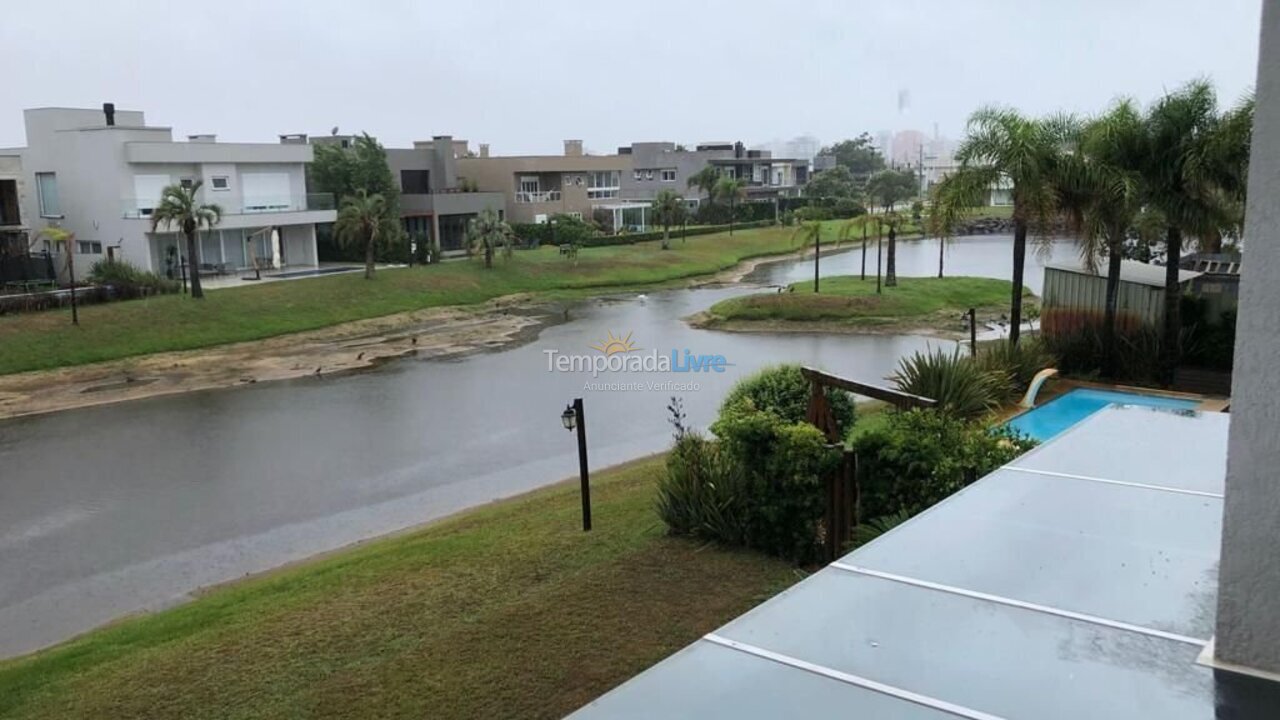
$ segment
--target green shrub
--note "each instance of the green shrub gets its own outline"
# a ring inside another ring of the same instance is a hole
[[[546,223],[516,223],[511,226],[514,234],[525,246],[535,248],[543,244],[587,246],[599,233],[595,225],[575,216],[564,214],[554,214]]]
[[[1105,364],[1105,346],[1104,335],[1100,324],[1089,324],[1072,330],[1043,334],[1044,346],[1057,360],[1056,367],[1065,374],[1088,376],[1100,374]],[[1145,384],[1157,382],[1160,371],[1160,330],[1150,326],[1141,326],[1135,329],[1117,332],[1115,343],[1115,363],[1113,379]],[[1183,327],[1178,342],[1184,349],[1192,344],[1195,329]]]
[[[657,511],[671,532],[716,540],[730,545],[745,546],[747,536],[740,490],[732,481],[727,464],[722,460],[718,444],[693,431],[679,436],[666,461],[666,472],[658,482]]]
[[[976,358],[977,366],[997,377],[1007,379],[1001,400],[1008,401],[1018,398],[1027,389],[1037,373],[1046,368],[1053,367],[1056,359],[1046,350],[1041,338],[1036,337],[1025,337],[1015,346],[1003,341],[993,343],[981,348]]]
[[[744,400],[724,409],[711,429],[719,439],[723,462],[727,462],[727,473],[742,505],[739,513],[747,547],[802,563],[818,560],[821,554],[820,531],[825,509],[824,476],[835,469],[840,460],[840,452],[827,446],[825,438],[817,428],[805,422],[787,422],[771,411],[757,409]]]
[[[1016,435],[1006,427],[990,428],[950,415],[929,410],[893,412],[883,425],[858,437],[852,445],[858,460],[859,499],[861,519],[875,519],[902,513],[914,515],[964,487],[969,482],[998,468],[1034,446],[1034,441]]]
[[[811,393],[810,383],[802,376],[800,365],[778,365],[765,368],[737,382],[727,395],[721,406],[721,414],[746,398],[755,409],[773,412],[786,422],[793,423],[805,422]],[[828,388],[826,394],[829,407],[842,433],[847,433],[855,422],[855,408],[853,399],[846,391]]]
[[[180,288],[179,283],[162,277],[156,273],[142,270],[125,261],[104,259],[92,264],[89,273],[89,280],[97,284],[110,286],[122,297],[129,298],[157,294],[177,292]]]
[[[914,354],[900,359],[898,369],[890,379],[900,391],[935,399],[938,409],[961,418],[973,418],[984,414],[998,406],[1009,393],[1012,382],[1006,371],[985,369],[962,354],[958,347],[950,354],[940,348]]]

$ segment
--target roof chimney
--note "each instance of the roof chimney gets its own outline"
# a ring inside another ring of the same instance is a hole
[[[480,143],[479,146],[479,158],[489,158],[489,147],[490,147],[488,143]]]
[[[583,155],[583,140],[564,140],[564,155],[567,157],[579,157]]]
[[[115,107],[113,103],[104,103],[102,107],[105,117],[105,122],[107,126],[115,126]]]

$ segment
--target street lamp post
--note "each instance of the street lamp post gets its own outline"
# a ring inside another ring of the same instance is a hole
[[[581,488],[583,529],[589,532],[592,528],[590,495],[584,408],[582,398],[577,398],[569,405],[565,409],[561,416],[562,423],[566,430],[577,431],[577,438]]]

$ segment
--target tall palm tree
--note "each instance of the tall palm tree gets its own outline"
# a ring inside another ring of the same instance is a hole
[[[673,190],[665,189],[658,193],[651,206],[654,220],[663,227],[663,235],[661,244],[662,250],[670,249],[670,226],[682,224],[687,214],[687,208],[683,197]]]
[[[914,174],[887,169],[875,173],[869,178],[865,191],[870,200],[882,207],[889,230],[885,267],[885,286],[896,286],[896,248],[897,226],[901,224],[901,219],[892,212],[898,202],[908,199],[918,191]]]
[[[1080,151],[1064,159],[1060,182],[1064,208],[1079,219],[1081,253],[1085,266],[1096,272],[1098,258],[1105,255],[1108,261],[1102,334],[1104,349],[1103,371],[1106,376],[1114,376],[1118,294],[1124,242],[1142,205],[1141,180],[1135,170],[1147,153],[1144,120],[1132,101],[1126,99],[1118,102],[1105,114],[1087,123],[1082,132]]]
[[[716,184],[714,190],[717,197],[727,200],[729,206],[730,222],[730,235],[732,238],[734,231],[737,202],[746,198],[747,194],[745,184],[740,180],[730,177],[721,177]]]
[[[384,197],[379,193],[370,194],[364,189],[358,189],[355,194],[344,197],[334,225],[334,233],[339,242],[347,245],[362,246],[365,252],[365,279],[373,279],[375,271],[375,250],[382,233],[383,218],[386,212],[386,203]]]
[[[861,236],[861,263],[860,280],[866,280],[866,261],[868,238],[868,229],[872,222],[879,223],[879,218],[868,213],[864,213],[853,218],[841,226],[839,234],[839,240],[856,239],[859,229]]]
[[[793,235],[794,238],[798,238],[802,246],[813,243],[815,249],[814,258],[814,294],[819,293],[820,248],[821,236],[821,221],[802,222]]]
[[[1249,138],[1252,125],[1252,102],[1247,100],[1225,116],[1218,116],[1215,92],[1207,81],[1197,80],[1162,98],[1149,110],[1146,117],[1147,151],[1138,166],[1148,204],[1163,215],[1167,224],[1165,236],[1166,258],[1164,313],[1160,344],[1162,381],[1172,383],[1174,371],[1180,359],[1178,340],[1181,329],[1179,263],[1185,237],[1209,237],[1234,223],[1231,200],[1243,197],[1247,173]]]
[[[708,165],[696,173],[692,174],[687,180],[687,188],[691,189],[696,188],[706,195],[706,200],[708,205],[715,203],[715,193],[716,185],[722,176],[722,172],[716,167]]]
[[[964,210],[986,204],[991,188],[1003,179],[1012,183],[1014,236],[1010,322],[1010,344],[1017,345],[1022,317],[1022,296],[1028,232],[1032,231],[1045,242],[1058,208],[1058,191],[1056,180],[1066,139],[1076,131],[1077,124],[1072,118],[1063,117],[1040,120],[1026,117],[1013,110],[984,106],[969,118],[966,138],[956,152],[959,168],[940,182],[937,200],[941,219],[953,223],[964,214]],[[955,225],[947,225],[946,232],[950,231]]]
[[[201,228],[211,229],[220,222],[223,212],[219,204],[201,203],[197,197],[203,181],[197,181],[188,187],[177,183],[163,188],[159,204],[153,209],[151,217],[152,233],[161,227],[168,228],[176,226],[186,239],[188,258],[192,265],[190,275],[191,297],[195,299],[204,298],[199,274],[196,234]]]
[[[78,325],[78,314],[74,265],[75,245],[76,241],[74,233],[56,226],[51,226],[41,230],[37,233],[36,238],[46,240],[56,252],[65,252],[67,258],[66,263],[68,272],[72,321],[74,325]]]
[[[884,286],[897,287],[896,268],[896,247],[897,231],[904,221],[904,217],[899,213],[891,211],[885,213],[881,220],[888,230],[885,259],[885,269]]]
[[[493,254],[498,247],[502,248],[504,257],[511,258],[513,251],[513,240],[514,234],[510,226],[498,216],[497,212],[491,209],[486,209],[470,220],[467,230],[468,245],[474,252],[478,249],[483,251],[484,265],[486,269],[492,268]]]

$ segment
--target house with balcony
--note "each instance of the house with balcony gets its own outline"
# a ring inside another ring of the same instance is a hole
[[[500,217],[507,218],[507,194],[497,190],[481,191],[470,180],[459,176],[458,162],[469,154],[466,140],[454,140],[451,136],[441,135],[426,141],[415,142],[413,148],[403,149],[387,148],[388,166],[401,187],[400,209],[405,231],[414,242],[431,242],[445,254],[466,250],[465,234],[468,222],[483,210],[494,210]]]
[[[312,147],[297,136],[282,136],[279,143],[222,143],[213,135],[190,135],[185,142],[174,141],[171,128],[147,125],[142,111],[118,111],[109,103],[101,109],[51,108],[28,109],[24,113],[27,145],[16,151],[21,157],[22,177],[32,189],[21,203],[32,232],[53,224],[75,233],[76,266],[86,268],[106,256],[174,277],[185,263],[209,274],[231,273],[252,268],[269,269],[317,265],[315,224],[333,222],[336,214],[332,196],[307,193],[304,167],[312,158]],[[196,258],[186,258],[185,242],[177,228],[152,228],[152,216],[166,185],[193,185],[200,183],[199,200],[221,206],[222,219],[214,229],[200,232]]]
[[[674,190],[687,198],[692,209],[706,201],[705,192],[688,186],[688,179],[710,165],[720,168],[724,174],[741,179],[746,183],[749,196],[756,198],[796,195],[808,178],[808,161],[772,157],[768,150],[747,150],[743,143],[711,142],[698,144],[691,150],[672,142],[638,142],[619,148],[619,155],[631,158],[632,170],[622,178],[622,199],[633,202],[650,202],[664,189]]]
[[[595,209],[619,202],[623,175],[631,169],[630,157],[620,155],[586,155],[581,140],[565,140],[564,155],[517,156],[489,156],[487,145],[481,145],[479,155],[475,157],[458,157],[457,173],[483,191],[502,193],[506,197],[507,221],[517,223],[544,222],[554,214],[566,214],[590,220]]]

